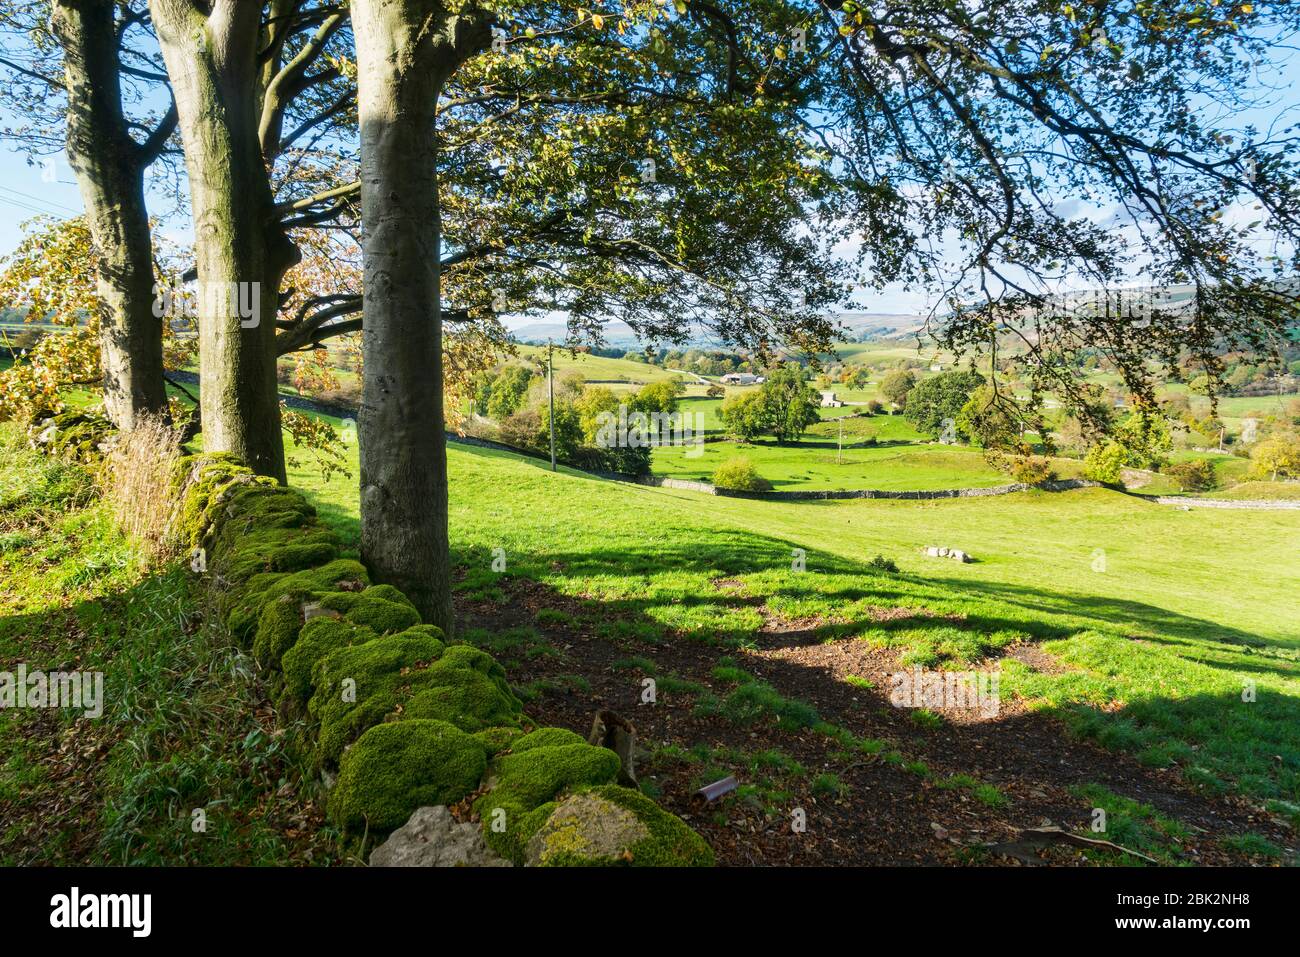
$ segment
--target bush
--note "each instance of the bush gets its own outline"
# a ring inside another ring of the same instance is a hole
[[[747,458],[738,456],[727,460],[720,465],[713,474],[713,484],[719,488],[754,492],[770,490],[771,484],[758,475],[751,461]]]
[[[884,410],[884,405],[878,400],[872,399],[867,404],[867,410],[870,415],[880,415]]]
[[[878,554],[867,563],[869,567],[882,571],[892,573],[896,573],[900,570],[893,560]]]
[[[1056,474],[1051,467],[1050,460],[1042,456],[1019,456],[1012,459],[1009,466],[1009,472],[1016,482],[1035,485],[1056,479]]]
[[[1089,450],[1084,462],[1084,474],[1087,479],[1105,484],[1119,484],[1121,477],[1121,471],[1124,466],[1126,458],[1125,449],[1116,443],[1110,442],[1103,445],[1095,445]]]
[[[1173,478],[1183,491],[1204,491],[1214,488],[1217,483],[1212,463],[1205,459],[1175,463],[1168,466],[1163,470],[1165,474]]]

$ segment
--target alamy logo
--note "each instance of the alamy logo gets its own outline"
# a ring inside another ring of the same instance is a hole
[[[25,664],[19,664],[16,673],[0,671],[0,708],[63,708],[81,710],[86,718],[100,718],[103,713],[103,672],[45,672],[37,670],[29,671]]]
[[[68,894],[58,894],[51,898],[50,926],[58,929],[93,928],[129,928],[136,938],[149,937],[151,930],[151,894],[82,894],[75,885]]]
[[[689,446],[684,456],[691,458],[702,456],[704,449],[704,417],[702,413],[660,412],[647,413],[631,410],[625,405],[620,405],[617,414],[611,411],[600,412],[596,417],[598,428],[595,445],[600,448],[649,448],[665,446]]]
[[[962,671],[935,672],[915,667],[909,671],[897,672],[890,677],[893,685],[890,697],[891,704],[898,708],[924,708],[934,710],[975,710],[985,717],[996,717],[1000,707],[1000,672]]]
[[[193,297],[166,281],[154,286],[153,315],[157,318],[181,318],[192,319],[201,315],[239,318],[241,328],[257,328],[260,323],[260,282],[199,282]]]

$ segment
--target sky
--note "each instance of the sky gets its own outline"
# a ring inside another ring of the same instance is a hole
[[[0,142],[0,257],[7,255],[22,238],[21,222],[40,214],[68,217],[80,214],[83,208],[75,178],[62,153],[43,157],[30,157],[18,144]],[[897,314],[923,314],[936,303],[923,291],[906,289],[898,284],[880,291],[864,290],[856,295],[853,310],[867,312]],[[1269,108],[1239,117],[1238,122],[1252,122],[1265,130],[1278,113],[1290,110],[1289,123],[1300,121],[1295,113],[1300,107],[1300,57],[1292,55],[1284,64],[1276,82],[1285,92],[1278,94]],[[168,223],[165,228],[170,238],[186,244],[188,229],[183,223]],[[1088,214],[1098,222],[1104,222],[1111,212],[1098,207]],[[151,210],[160,211],[171,208],[171,203],[159,198],[151,201]],[[0,126],[11,121],[0,98]],[[519,324],[526,325],[540,320],[535,317],[519,319]],[[1243,208],[1238,215],[1251,215]],[[1084,210],[1070,210],[1075,213],[1089,212]]]

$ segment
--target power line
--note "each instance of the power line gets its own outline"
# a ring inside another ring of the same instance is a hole
[[[29,201],[64,210],[80,216],[82,211],[78,209],[22,191],[0,185],[0,191],[10,193]]]
[[[43,215],[56,216],[56,218],[64,219],[68,217],[55,213],[50,210],[37,207],[15,200],[0,195],[0,203],[4,203],[27,211]]]

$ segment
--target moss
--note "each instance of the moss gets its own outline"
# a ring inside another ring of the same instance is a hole
[[[378,725],[369,729],[343,756],[338,777],[328,802],[330,816],[340,828],[353,833],[367,828],[372,833],[388,832],[404,824],[419,806],[454,804],[476,789],[486,767],[486,751],[472,736],[447,723],[433,720],[411,720]]]
[[[285,682],[284,692],[300,703],[306,703],[312,692],[312,672],[316,663],[332,651],[348,646],[366,644],[378,636],[370,629],[354,625],[346,620],[317,616],[303,626],[295,643],[280,659]]]
[[[630,811],[649,830],[649,835],[633,844],[626,858],[594,860],[583,855],[579,847],[564,848],[557,846],[544,857],[544,866],[567,866],[601,864],[627,864],[633,866],[655,867],[678,866],[709,867],[714,865],[714,855],[708,844],[682,820],[660,808],[655,802],[638,791],[615,785],[593,787],[588,793]]]
[[[449,647],[443,657],[428,668],[416,684],[419,688],[405,705],[404,713],[411,718],[435,718],[449,721],[466,731],[475,732],[491,727],[517,724],[522,706],[510,689],[504,670],[490,655],[466,644]]]
[[[401,601],[395,601],[388,597],[391,593],[402,594],[390,586],[370,586],[361,592],[336,592],[322,596],[319,600],[322,607],[341,613],[349,622],[370,628],[378,634],[396,633],[420,624],[420,616],[411,604],[403,597]]]
[[[587,743],[585,739],[571,730],[555,727],[545,727],[532,732],[516,741],[511,749],[513,753],[518,753],[539,747],[548,747]]]
[[[484,745],[490,755],[494,756],[510,747],[512,743],[521,737],[523,733],[520,729],[513,727],[493,727],[474,733],[473,737]]]
[[[302,607],[312,601],[315,593],[294,591],[267,602],[263,605],[252,647],[253,656],[264,669],[279,670],[281,666],[281,658],[296,642],[304,623]]]
[[[423,625],[404,632],[333,650],[320,659],[310,679],[314,689],[307,711],[320,721],[319,760],[328,765],[337,760],[347,745],[393,712],[410,693],[410,688],[445,651],[440,631],[433,626]],[[344,695],[343,681],[352,681],[353,701]]]
[[[83,410],[72,410],[52,416],[41,416],[33,420],[28,431],[34,444],[63,459],[76,460],[92,464],[102,459],[104,446],[116,430],[110,421],[99,415]]]
[[[401,590],[389,584],[372,585],[365,589],[364,594],[377,598],[381,598],[387,601],[406,605],[414,609],[414,605],[410,600]]]
[[[216,551],[209,564],[213,571],[225,578],[238,581],[262,572],[291,572],[326,564],[338,556],[339,542],[334,532],[322,527],[306,528],[271,528],[249,533],[240,537],[238,547]]]
[[[486,841],[497,853],[519,864],[523,863],[527,840],[545,821],[548,814],[543,807],[566,791],[613,783],[620,769],[620,762],[615,752],[581,742],[555,745],[529,743],[528,739],[540,735],[545,739],[558,729],[543,729],[519,739],[511,753],[498,757],[493,764],[493,788],[475,802],[475,810],[483,822]],[[504,829],[497,829],[501,819],[498,810],[504,811]]]
[[[332,592],[347,584],[362,586],[368,584],[368,576],[363,566],[355,560],[336,559],[318,567],[304,569],[290,574],[271,572],[255,575],[244,584],[235,588],[227,598],[226,625],[240,644],[246,647],[251,640],[262,610],[266,602],[294,592]]]
[[[239,476],[251,477],[253,473],[229,453],[208,453],[184,458],[179,462],[174,475],[181,506],[179,521],[179,532],[185,544],[190,547],[200,545],[204,540],[211,518],[209,510],[215,492]]]

